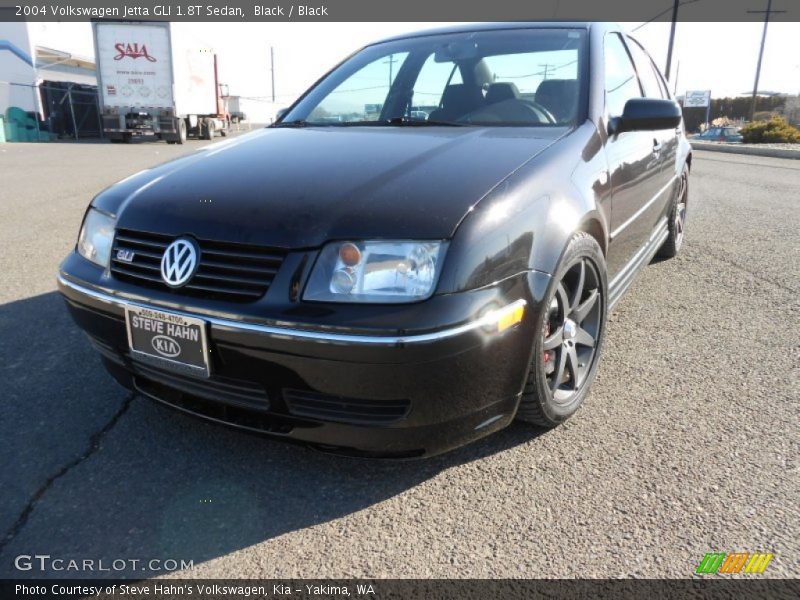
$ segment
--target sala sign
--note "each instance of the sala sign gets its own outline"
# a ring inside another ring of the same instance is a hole
[[[129,57],[135,59],[142,57],[151,62],[156,62],[156,58],[150,55],[147,50],[146,45],[140,45],[137,43],[116,43],[114,46],[118,53],[113,59],[118,61],[125,57]]]

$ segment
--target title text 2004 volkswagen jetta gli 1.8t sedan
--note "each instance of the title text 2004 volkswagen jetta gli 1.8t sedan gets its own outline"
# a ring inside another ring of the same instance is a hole
[[[682,129],[681,114],[656,66],[637,42],[610,25],[484,25],[415,34],[370,45],[335,67],[279,118],[277,124],[134,175],[100,193],[87,209],[76,248],[61,265],[58,284],[77,323],[87,332],[109,371],[121,384],[168,405],[213,420],[349,453],[391,456],[416,456],[440,452],[500,429],[516,418],[550,427],[561,423],[579,408],[595,375],[608,312],[638,272],[657,252],[673,257],[682,245],[691,152]]]

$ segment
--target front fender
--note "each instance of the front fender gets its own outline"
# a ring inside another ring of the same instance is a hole
[[[450,244],[436,293],[453,293],[487,286],[526,271],[537,271],[549,274],[554,272],[564,249],[575,231],[583,229],[602,239],[606,234],[605,218],[596,203],[597,193],[603,193],[592,178],[605,168],[602,152],[592,151],[587,153],[585,149],[596,147],[596,129],[592,123],[586,123],[545,151],[538,157],[506,179],[469,212],[458,227]],[[579,170],[581,182],[579,186],[573,179]]]

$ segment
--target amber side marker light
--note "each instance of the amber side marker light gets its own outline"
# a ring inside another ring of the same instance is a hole
[[[522,321],[524,315],[527,302],[523,299],[519,299],[501,308],[490,310],[480,318],[483,327],[488,331],[496,333],[500,333],[512,327]]]

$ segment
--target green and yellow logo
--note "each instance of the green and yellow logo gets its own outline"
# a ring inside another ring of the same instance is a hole
[[[767,566],[773,557],[773,553],[735,553],[731,554],[721,553],[706,553],[696,570],[696,574],[717,574],[750,573],[759,574],[764,572]]]

